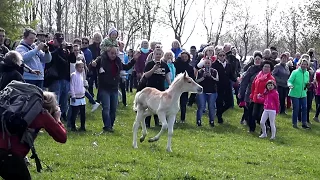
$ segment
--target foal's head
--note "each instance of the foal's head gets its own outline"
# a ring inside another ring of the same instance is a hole
[[[185,70],[185,72],[180,74],[177,76],[172,84],[174,86],[178,86],[176,87],[184,92],[201,93],[203,92],[203,87],[198,84],[191,78],[189,76],[187,72]]]

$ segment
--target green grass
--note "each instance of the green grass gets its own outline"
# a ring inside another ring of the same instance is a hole
[[[195,127],[195,106],[188,109],[186,124],[176,124],[172,144],[173,153],[166,152],[167,133],[163,135],[159,141],[151,144],[146,141],[138,144],[138,149],[132,149],[132,127],[135,117],[132,107],[133,95],[128,95],[129,107],[124,107],[120,103],[114,128],[116,132],[97,135],[103,126],[101,118],[101,107],[93,114],[89,112],[91,106],[87,105],[87,133],[69,133],[67,143],[63,145],[57,143],[45,133],[40,135],[36,141],[36,147],[40,158],[54,170],[50,172],[43,163],[44,171],[37,174],[33,159],[32,164],[29,168],[34,179],[44,180],[79,179],[87,180],[104,179],[178,179],[193,180],[198,179],[202,180],[211,179],[319,179],[320,175],[320,145],[319,141],[320,129],[320,124],[313,122],[311,130],[292,129],[290,116],[277,116],[277,138],[273,141],[258,138],[259,127],[256,134],[247,134],[247,127],[239,124],[242,113],[242,109],[237,108],[227,111],[224,116],[225,122],[222,126],[217,124],[214,128],[209,127],[207,113],[203,118],[203,127]],[[158,133],[159,128],[150,128],[148,132],[148,138],[152,137]],[[142,133],[139,129],[139,138]],[[313,117],[314,111],[309,116]]]

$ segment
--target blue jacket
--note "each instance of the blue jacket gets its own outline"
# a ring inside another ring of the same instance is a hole
[[[124,52],[124,64],[128,64],[130,61],[129,57],[126,52],[125,54]],[[131,74],[132,74],[133,68],[133,67],[127,71],[128,75]],[[130,76],[127,76],[127,80],[128,78]]]
[[[174,54],[175,55],[175,59],[177,59],[179,55],[182,51],[182,49],[180,48],[175,48],[177,49],[172,48],[171,50]]]
[[[87,66],[92,62],[93,58],[91,50],[88,48],[82,48],[81,51],[83,52],[86,62]]]
[[[167,63],[168,66],[170,70],[170,77],[172,83],[174,79],[176,74],[176,69],[174,64],[172,63]],[[169,85],[167,81],[165,81],[165,87],[166,89],[169,88]]]
[[[38,70],[42,73],[39,75],[31,74],[27,72],[24,73],[23,76],[25,80],[44,80],[44,70],[43,63],[47,63],[51,62],[52,57],[50,52],[46,53],[44,53],[41,49],[40,52],[37,48],[36,44],[28,45],[22,40],[20,44],[20,45],[17,46],[16,51],[17,51],[22,55],[24,62],[24,64],[28,65],[31,69],[36,70]]]

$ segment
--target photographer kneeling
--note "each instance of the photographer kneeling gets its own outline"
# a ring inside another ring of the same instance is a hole
[[[0,176],[6,180],[27,180],[31,179],[30,173],[24,160],[24,158],[30,150],[29,146],[21,142],[20,137],[14,135],[10,136],[10,142],[11,148],[9,148],[8,139],[9,135],[5,132],[3,138],[1,134],[0,143]],[[61,143],[65,143],[67,139],[67,134],[65,129],[63,125],[60,120],[61,113],[55,97],[54,93],[48,92],[43,92],[43,108],[46,109],[37,115],[37,116],[28,127],[29,128],[34,129],[36,133],[42,128],[44,128],[52,138],[56,141]],[[36,135],[32,137],[35,139]]]

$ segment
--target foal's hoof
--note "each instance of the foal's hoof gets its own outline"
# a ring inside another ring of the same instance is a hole
[[[150,138],[148,141],[148,142],[152,143],[150,142],[155,142],[159,140],[160,139]]]
[[[140,143],[142,143],[145,139],[145,137],[140,137]]]
[[[139,147],[137,145],[133,145],[133,148],[136,149]]]
[[[167,152],[170,152],[171,154],[172,150],[171,148],[167,148],[167,150],[166,148]]]

